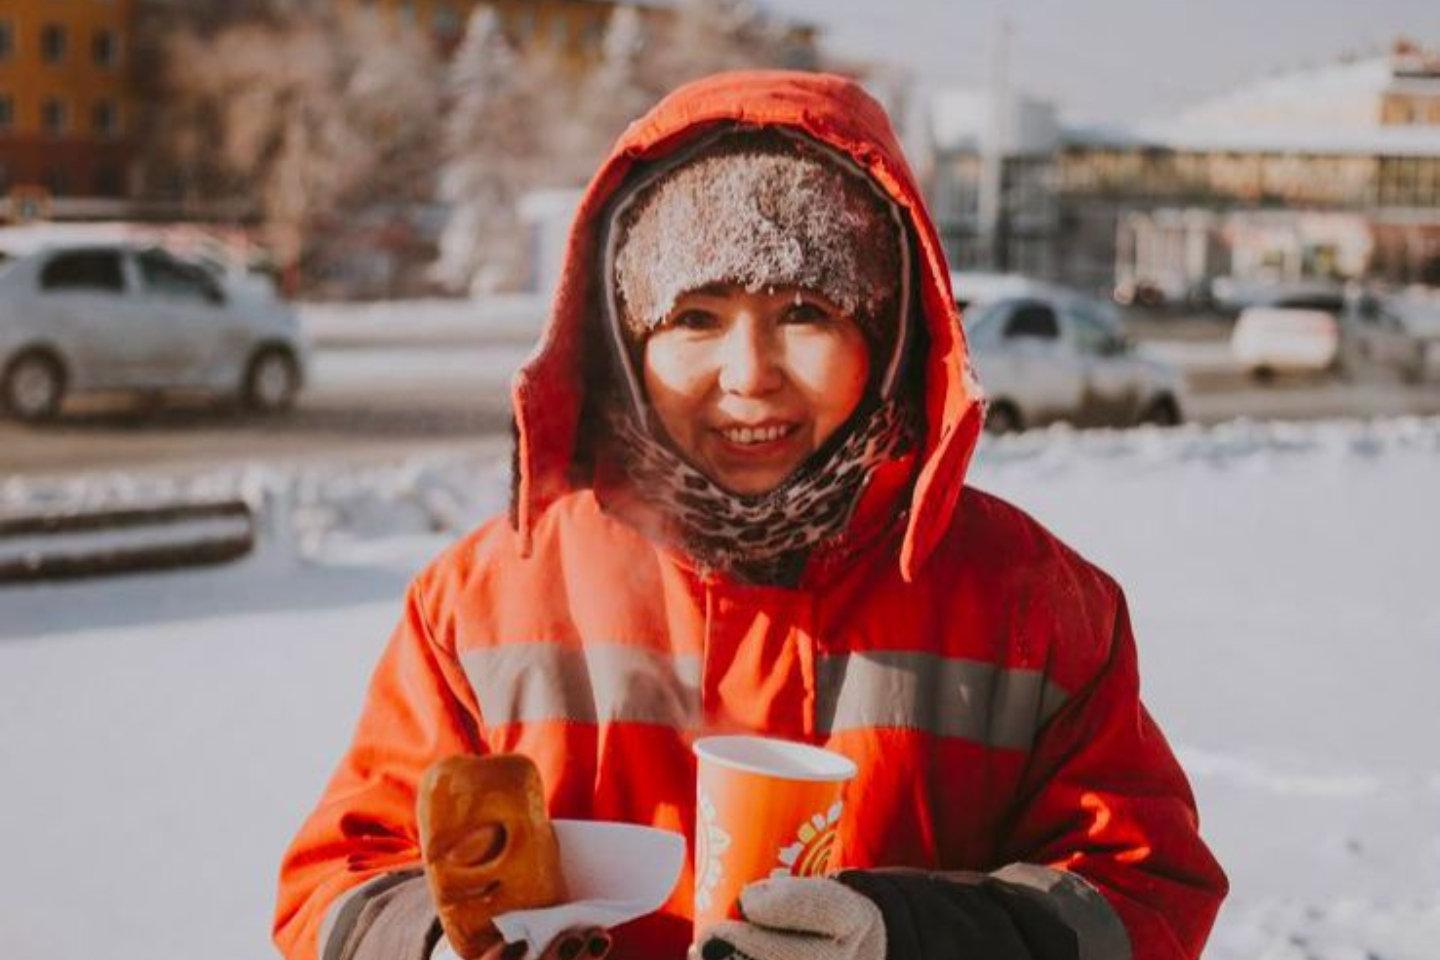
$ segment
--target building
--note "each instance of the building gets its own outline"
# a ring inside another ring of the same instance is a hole
[[[517,49],[542,49],[557,55],[559,59],[580,70],[602,54],[605,33],[614,10],[622,6],[638,9],[645,15],[660,20],[670,15],[674,3],[665,0],[332,0],[340,11],[373,10],[395,23],[408,25],[429,32],[443,48],[452,48],[460,42],[471,14],[482,7],[494,10],[507,37]],[[795,51],[796,67],[803,68],[815,62],[816,31],[812,24],[777,20],[783,24],[787,39]]]
[[[127,194],[131,151],[127,133],[135,104],[128,76],[129,28],[137,0],[5,0],[0,7],[0,220],[61,214],[102,216]]]
[[[543,47],[577,63],[599,54],[607,24],[614,9],[622,4],[616,0],[335,0],[339,11],[372,10],[396,23],[423,30],[433,36],[444,48],[458,44],[464,33],[469,17],[477,8],[487,7],[494,10],[511,41],[519,48]]]
[[[1061,125],[1025,150],[1003,150],[1002,220],[1037,208],[1033,184],[1041,183],[1056,207],[1040,236],[1002,244],[988,265],[1023,270],[1038,262],[1043,276],[1090,288],[1114,288],[1173,300],[1201,294],[1217,276],[1264,283],[1366,278],[1398,283],[1440,284],[1440,59],[1402,41],[1390,53],[1281,75],[1191,107],[1163,125],[1125,129],[1100,129]],[[936,153],[933,191],[962,192],[975,181],[976,148],[952,137]],[[964,219],[941,227],[963,247]],[[1025,251],[1026,244],[1048,247],[1043,254]]]

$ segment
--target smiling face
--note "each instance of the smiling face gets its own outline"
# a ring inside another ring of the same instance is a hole
[[[644,342],[643,377],[650,403],[678,452],[710,478],[733,493],[752,495],[774,490],[845,423],[863,397],[869,374],[869,349],[858,325],[818,293],[791,286],[753,292],[732,284],[719,284],[684,293]]]

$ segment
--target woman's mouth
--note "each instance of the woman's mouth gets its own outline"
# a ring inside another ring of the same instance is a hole
[[[776,442],[787,437],[797,429],[796,424],[769,424],[757,426],[733,426],[720,429],[720,434],[730,443],[738,446],[755,447]]]

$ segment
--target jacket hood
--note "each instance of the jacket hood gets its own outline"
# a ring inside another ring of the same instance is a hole
[[[582,408],[587,323],[599,323],[604,287],[599,271],[599,245],[610,200],[639,167],[660,161],[725,127],[773,128],[798,132],[851,158],[894,202],[907,221],[917,257],[916,313],[928,332],[927,354],[916,363],[923,370],[926,425],[900,559],[902,575],[910,581],[948,528],[981,427],[983,408],[979,387],[973,377],[941,247],[915,181],[882,108],[854,82],[836,76],[784,71],[746,71],[715,75],[678,88],[625,131],[586,189],[570,233],[565,263],[547,327],[534,355],[515,377],[512,394],[517,428],[514,522],[526,550],[535,524],[549,506],[574,488],[572,469]]]

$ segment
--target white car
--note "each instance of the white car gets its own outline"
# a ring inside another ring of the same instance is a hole
[[[0,260],[0,404],[18,419],[41,420],[55,415],[68,395],[121,392],[152,394],[194,392],[233,397],[261,413],[289,409],[304,383],[309,352],[293,310],[281,300],[225,283],[203,268],[160,249],[118,244],[90,243],[48,247]]]
[[[1021,274],[976,270],[950,272],[952,292],[957,306],[963,313],[973,307],[977,309],[1002,298],[1023,296],[1060,297],[1073,294],[1062,287]]]
[[[1307,293],[1283,296],[1267,304],[1247,307],[1238,315],[1230,341],[1231,351],[1237,362],[1253,375],[1262,379],[1281,373],[1323,373],[1336,370],[1340,361],[1341,336],[1340,317],[1346,307],[1343,294],[1337,293]]]
[[[1167,362],[1145,356],[1125,339],[1115,318],[1104,305],[1077,294],[1052,289],[1045,295],[1007,296],[986,304],[972,303],[964,318],[973,363],[988,400],[986,426],[991,432],[1004,433],[1060,421],[1084,425],[1126,426],[1145,423],[1171,426],[1182,421],[1185,386],[1182,371]]]
[[[1362,293],[1349,299],[1346,311],[1341,317],[1342,361],[1347,376],[1360,377],[1372,373],[1387,373],[1397,375],[1407,383],[1420,383],[1440,377],[1440,300],[1414,296],[1383,296],[1370,293]]]

